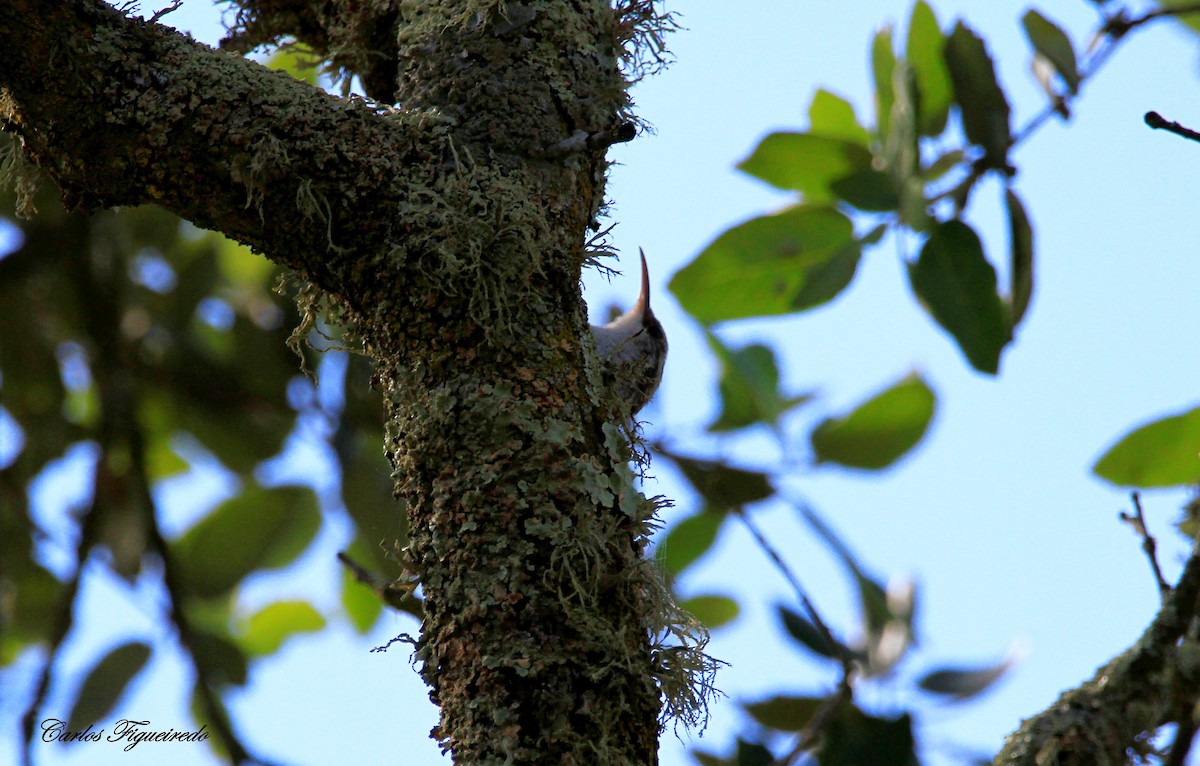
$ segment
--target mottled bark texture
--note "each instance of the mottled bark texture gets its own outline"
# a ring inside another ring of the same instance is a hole
[[[654,507],[633,490],[621,431],[604,420],[579,287],[585,237],[603,198],[606,142],[585,137],[628,134],[628,103],[618,61],[631,37],[630,19],[649,5],[632,2],[617,11],[601,0],[245,2],[229,48],[295,36],[348,72],[360,68],[371,93],[398,108],[336,98],[227,52],[213,50],[159,25],[129,19],[95,0],[6,0],[0,4],[0,125],[20,138],[25,157],[57,181],[70,208],[157,203],[204,227],[217,229],[296,271],[310,300],[373,358],[389,414],[387,447],[399,496],[409,514],[410,566],[421,579],[427,610],[417,654],[443,718],[434,733],[459,763],[648,764],[656,762],[661,694],[687,714],[692,686],[675,684],[699,656],[657,644],[662,634],[689,637],[642,554]],[[9,169],[19,183],[31,174],[17,163]]]

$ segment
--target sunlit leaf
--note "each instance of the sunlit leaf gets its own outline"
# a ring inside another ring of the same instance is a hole
[[[1033,230],[1027,214],[1020,200],[1010,187],[1005,196],[1010,228],[1010,294],[1011,326],[1016,327],[1024,316],[1032,296],[1034,283],[1034,253]]]
[[[952,335],[973,367],[979,371],[994,374],[998,371],[1001,352],[1011,336],[1007,312],[997,292],[995,270],[985,258],[980,240],[969,226],[957,219],[939,224],[933,229],[916,262],[909,265],[910,281],[915,292],[939,324]]]
[[[114,708],[123,695],[130,681],[141,672],[151,655],[151,646],[142,642],[128,642],[111,650],[91,668],[81,686],[69,716],[67,727],[69,731],[81,731],[101,720]]]
[[[1036,10],[1030,8],[1022,18],[1022,24],[1028,38],[1036,51],[1052,64],[1065,83],[1072,94],[1078,93],[1080,79],[1075,52],[1070,40],[1063,30]]]
[[[710,629],[715,629],[727,624],[736,618],[740,612],[737,602],[728,597],[713,595],[703,595],[687,599],[679,605]]]
[[[723,233],[692,262],[673,277],[669,288],[687,311],[700,322],[714,322],[756,316],[769,316],[805,310],[827,302],[842,290],[853,275],[860,253],[851,222],[844,214],[832,209],[801,205],[745,222]]]
[[[204,518],[171,546],[181,574],[181,585],[191,594],[205,598],[226,593],[254,570],[282,567],[294,560],[314,538],[320,525],[320,517],[312,491],[301,487],[290,486],[273,488],[249,487]]]
[[[271,654],[278,650],[287,639],[298,634],[318,631],[325,626],[325,618],[309,603],[302,601],[283,601],[270,604],[253,615],[247,620],[243,631],[238,640],[239,645],[252,657]]]
[[[673,525],[658,545],[656,552],[656,559],[667,574],[677,575],[701,557],[710,549],[725,518],[725,514],[711,511],[702,511]]]
[[[944,56],[953,86],[956,101],[960,108],[964,132],[972,143],[983,148],[988,166],[1005,170],[1008,166],[1007,154],[1011,141],[1009,121],[1010,108],[1004,93],[997,80],[992,61],[981,38],[961,21],[956,24],[944,47]]]
[[[1190,485],[1200,482],[1200,407],[1189,411],[1145,424],[1124,436],[1097,461],[1092,470],[1094,474],[1114,484],[1146,488]]]
[[[920,0],[914,4],[909,24],[906,51],[907,62],[913,71],[919,96],[917,100],[918,126],[921,135],[934,136],[940,134],[945,128],[950,105],[953,99],[952,87],[943,55],[945,40],[932,9],[925,0]]]
[[[875,93],[876,117],[877,121],[876,132],[879,143],[886,144],[890,128],[890,120],[894,101],[893,74],[896,62],[892,41],[892,28],[887,25],[878,30],[872,40],[871,51],[871,62]]]
[[[776,696],[758,702],[743,704],[746,711],[760,724],[769,728],[784,731],[799,732],[808,724],[814,714],[825,702],[824,698],[799,696]]]
[[[935,411],[936,398],[933,392],[918,375],[910,375],[843,416],[824,420],[811,434],[810,439],[817,462],[832,462],[849,467],[877,470],[892,465],[919,442],[927,430]]]
[[[777,132],[764,138],[749,157],[738,164],[739,169],[778,188],[803,192],[808,203],[821,203],[831,200],[831,183],[870,166],[871,154],[864,146],[847,140],[808,133],[791,133]]]
[[[818,89],[814,95],[809,107],[809,115],[810,121],[809,132],[814,135],[843,140],[867,148],[869,140],[868,132],[858,121],[853,106],[843,98],[823,89]]]

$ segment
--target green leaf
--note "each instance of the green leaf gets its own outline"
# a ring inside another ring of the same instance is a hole
[[[774,496],[774,490],[769,481],[767,474],[733,467],[722,463],[687,457],[660,449],[659,454],[675,462],[695,489],[710,506],[721,510],[741,507]]]
[[[244,686],[248,677],[248,664],[246,656],[238,645],[225,635],[205,630],[196,630],[191,637],[190,647],[198,665],[204,669],[205,678],[209,678],[219,685]]]
[[[701,557],[710,549],[725,518],[725,514],[711,511],[704,511],[690,517],[686,518],[672,526],[665,537],[659,544],[656,551],[656,558],[662,567],[668,574],[677,575]]]
[[[953,336],[973,367],[982,372],[994,374],[998,371],[1001,351],[1011,337],[1008,314],[997,292],[995,271],[985,258],[980,240],[969,226],[957,219],[936,225],[923,247],[916,263],[909,265],[910,282],[917,296],[927,307],[937,322]]]
[[[917,125],[921,135],[936,136],[944,131],[953,97],[952,86],[943,55],[945,40],[932,9],[924,0],[919,0],[914,6],[910,19],[906,47],[907,62],[913,71],[916,80],[918,112]]]
[[[843,707],[835,719],[826,727],[824,744],[817,756],[817,762],[822,766],[861,766],[866,763],[875,766],[918,766],[911,717],[906,713],[894,719],[871,716],[865,714],[851,703]]]
[[[69,716],[67,727],[69,731],[81,731],[101,720],[116,706],[130,682],[143,668],[151,656],[151,646],[142,642],[128,642],[111,650],[91,668],[80,689]]]
[[[279,568],[293,561],[315,537],[320,525],[320,517],[312,490],[302,487],[288,486],[274,488],[248,487],[238,496],[224,503],[197,524],[171,546],[181,574],[181,584],[187,593],[201,597],[224,595],[254,570]]]
[[[949,71],[956,101],[960,108],[964,132],[972,143],[984,149],[987,167],[1008,170],[1007,152],[1012,142],[1009,123],[1010,109],[1004,93],[997,80],[992,61],[981,38],[960,21],[956,25],[945,45],[944,58]]]
[[[736,766],[772,766],[776,761],[770,750],[762,745],[738,738],[735,761]]]
[[[309,603],[302,601],[283,601],[270,604],[253,615],[247,620],[238,642],[244,651],[251,657],[268,655],[277,651],[288,638],[301,633],[314,632],[323,628],[326,623],[325,618]]]
[[[863,145],[841,139],[805,133],[777,132],[769,135],[761,141],[750,156],[737,165],[739,169],[780,189],[801,191],[809,203],[821,203],[831,200],[830,186],[833,182],[858,170],[870,167],[871,154]]]
[[[859,122],[855,114],[853,106],[846,100],[826,90],[818,89],[814,95],[809,107],[809,133],[816,136],[838,139],[866,148],[870,145],[868,131]]]
[[[1105,452],[1092,468],[1095,475],[1117,485],[1147,488],[1190,485],[1200,481],[1200,407],[1190,411],[1151,422],[1134,430]]]
[[[1049,20],[1037,11],[1030,8],[1021,19],[1026,35],[1037,52],[1052,64],[1067,86],[1071,94],[1077,94],[1081,78],[1077,66],[1076,56],[1070,40],[1060,27]]]
[[[845,416],[823,420],[811,434],[811,443],[817,462],[833,462],[848,467],[878,470],[891,465],[915,446],[925,434],[934,414],[936,402],[935,394],[918,375],[910,375],[856,408]]]
[[[670,284],[671,291],[690,314],[700,322],[715,322],[755,316],[770,316],[805,310],[823,304],[835,296],[849,283],[861,253],[851,222],[846,216],[833,209],[801,205],[745,222],[723,233],[690,264],[676,274]]]
[[[1012,189],[1007,188],[1005,197],[1010,229],[1010,297],[1011,325],[1015,328],[1025,315],[1032,296],[1034,279],[1034,254],[1033,231],[1027,214],[1020,200]]]
[[[778,605],[777,609],[786,632],[803,646],[819,656],[830,659],[837,659],[839,655],[839,647],[831,645],[829,641],[813,623],[798,613],[782,605]]]
[[[782,397],[778,389],[779,374],[773,349],[756,343],[740,349],[728,349],[716,335],[710,332],[707,335],[710,347],[721,364],[718,384],[722,407],[720,415],[708,428],[714,432],[725,432],[760,423],[774,426],[786,411],[810,400],[810,396]]]
[[[870,212],[886,212],[898,209],[900,201],[895,182],[889,174],[869,167],[865,167],[835,181],[830,186],[831,190],[841,199],[859,210]]]
[[[965,700],[983,692],[1006,673],[1012,664],[1011,658],[1007,658],[991,666],[975,668],[942,668],[931,672],[920,678],[919,687],[926,691],[959,700]]]
[[[877,121],[876,134],[879,144],[886,145],[890,129],[890,120],[894,101],[893,76],[896,61],[892,41],[892,30],[890,26],[885,26],[878,31],[872,40],[871,53],[871,61],[875,92],[876,117]]]
[[[746,711],[760,724],[769,728],[783,731],[796,732],[802,731],[825,701],[822,697],[773,696],[772,697],[758,702],[742,704]]]
[[[690,598],[682,602],[680,606],[695,617],[709,629],[715,629],[729,623],[739,615],[739,608],[737,602],[728,597],[713,595],[704,595]]]

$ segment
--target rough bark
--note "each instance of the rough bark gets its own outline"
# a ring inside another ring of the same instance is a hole
[[[160,25],[129,19],[95,0],[5,0],[0,9],[0,124],[23,142],[24,156],[54,178],[70,208],[156,203],[206,228],[216,229],[293,269],[306,285],[304,309],[320,307],[373,360],[388,409],[388,450],[398,494],[409,516],[409,566],[420,578],[427,605],[417,656],[443,718],[434,733],[459,763],[656,763],[661,685],[690,661],[652,641],[673,613],[643,552],[653,506],[633,490],[620,429],[599,416],[598,374],[584,345],[586,316],[578,287],[586,234],[603,198],[605,137],[627,132],[625,85],[617,65],[626,19],[600,0],[518,4],[479,0],[358,4],[373,21],[342,28],[367,35],[352,40],[312,25],[319,14],[300,3],[256,4],[243,19],[260,41],[289,32],[342,51],[341,67],[370,59],[369,40],[385,40],[397,63],[394,93],[402,109],[342,100],[236,56],[210,49]],[[390,68],[369,72],[375,94],[387,93]],[[27,180],[19,162],[9,171]]]

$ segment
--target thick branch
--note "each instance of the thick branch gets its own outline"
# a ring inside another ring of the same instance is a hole
[[[55,178],[70,208],[156,203],[204,227],[216,229],[308,275],[335,291],[342,286],[327,271],[328,246],[359,252],[375,249],[394,235],[396,206],[404,200],[412,154],[424,155],[433,144],[415,118],[403,115],[385,119],[361,102],[339,100],[311,86],[247,60],[214,50],[167,28],[126,17],[97,0],[69,0],[51,5],[37,0],[8,0],[0,5],[0,126],[23,139],[26,155]]]
[[[1200,587],[1200,553],[1194,550],[1177,585],[1152,623],[1134,645],[1098,671],[1094,678],[1077,688],[1064,693],[1052,707],[1025,721],[1007,740],[994,762],[998,766],[1033,766],[1048,763],[1064,766],[1126,763],[1127,752],[1145,752],[1156,729],[1175,720],[1180,700],[1195,700],[1200,689],[1186,669],[1195,667],[1196,648],[1192,640],[1181,640],[1195,616]]]

